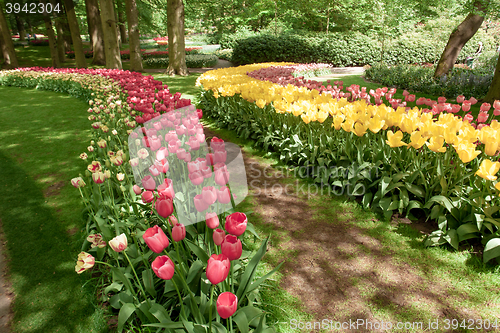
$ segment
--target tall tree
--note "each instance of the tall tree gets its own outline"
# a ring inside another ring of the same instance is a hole
[[[492,103],[496,100],[500,100],[500,56],[499,56],[491,85],[487,94],[484,99],[484,102]]]
[[[0,8],[0,34],[2,38],[2,52],[4,61],[2,68],[13,68],[18,67],[18,63],[10,31],[2,8]]]
[[[72,38],[75,55],[76,63],[76,68],[86,68],[87,64],[85,58],[82,41],[80,35],[80,31],[79,26],[75,12],[73,0],[64,0],[64,4],[66,9],[67,18]]]
[[[93,54],[93,59],[92,64],[97,65],[104,65],[106,64],[103,35],[103,30],[99,8],[97,0],[85,0],[87,11],[87,22],[89,27],[92,44]]]
[[[479,29],[484,20],[488,8],[489,0],[476,0],[473,5],[473,9],[451,34],[447,44],[442,54],[435,71],[434,77],[440,77],[446,74],[451,70],[452,70],[461,50],[464,46],[474,35]]]
[[[116,18],[115,20],[114,4],[112,0],[99,0],[101,11],[101,18],[103,30],[104,43],[105,47],[106,64],[106,68],[117,69],[122,69],[122,64],[120,55],[120,51],[118,43]]]
[[[62,22],[63,21],[65,16],[62,11],[61,9],[59,12],[53,12],[55,16],[54,22],[55,24],[57,35],[57,48],[59,59],[61,63],[65,62],[65,52],[66,52],[64,36],[64,30]],[[58,0],[51,0],[51,3],[54,9],[59,3],[59,5],[60,10],[63,6],[62,3]]]
[[[16,24],[20,38],[20,41],[25,41],[26,33],[24,26],[24,24],[20,16],[19,15],[15,15],[15,18]]]
[[[48,13],[44,11],[43,16],[43,18],[49,42],[49,46],[51,54],[52,63],[52,67],[57,68],[61,67],[61,63],[60,62],[56,39],[51,19]],[[45,2],[42,0],[40,0],[40,4],[43,4],[45,7]]]
[[[167,0],[167,20],[168,40],[169,60],[169,64],[165,74],[170,75],[178,75],[185,76],[189,75],[186,64],[185,53],[184,18],[184,7],[183,0]]]
[[[125,0],[129,36],[130,58],[130,70],[139,72],[143,72],[142,57],[140,49],[140,45],[138,25],[138,20],[136,0]]]
[[[127,31],[126,26],[127,22],[126,18],[121,9],[122,8],[118,8],[118,15],[119,29],[122,43],[126,43],[127,41]]]

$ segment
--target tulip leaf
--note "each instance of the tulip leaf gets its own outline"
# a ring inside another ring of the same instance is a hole
[[[170,329],[180,329],[184,328],[184,326],[182,322],[171,322],[169,323],[157,323],[147,324],[143,324],[143,326],[154,327]]]
[[[204,266],[202,261],[198,260],[191,265],[188,274],[186,281],[189,285],[198,275],[201,275],[202,271]]]
[[[418,197],[424,198],[423,197],[425,196],[425,192],[423,188],[420,186],[406,182],[405,181],[405,186],[407,190]]]
[[[261,239],[257,233],[256,232],[254,227],[252,223],[248,222],[247,221],[247,226],[246,230],[247,230],[258,239],[260,240]]]
[[[443,237],[443,231],[439,230],[437,230],[428,235],[424,243],[424,246],[428,247],[433,246],[437,246],[442,245],[446,243],[446,241]]]
[[[226,329],[221,323],[217,322],[213,322],[211,327],[216,329],[218,333],[227,333],[227,330]]]
[[[133,313],[136,311],[136,306],[132,303],[125,303],[121,308],[118,315],[118,332],[122,332],[125,324]]]
[[[444,207],[451,213],[453,207],[454,207],[450,199],[442,195],[438,195],[431,197],[424,206],[424,208],[430,208],[434,202],[438,203],[442,206]]]
[[[168,313],[164,307],[160,304],[156,303],[152,303],[150,310],[150,313],[161,323],[172,323],[172,322]]]
[[[196,244],[191,241],[192,240],[186,239],[185,240],[186,242],[190,248],[201,261],[205,263],[208,262],[209,257],[207,253],[200,247]]]
[[[249,331],[248,329],[249,325],[248,320],[244,312],[239,312],[235,315],[233,315],[233,320],[236,324],[241,333],[248,333]]]
[[[156,297],[156,293],[157,295],[154,285],[153,274],[151,269],[147,269],[142,272],[142,276],[144,284],[146,290],[152,297]]]
[[[258,279],[253,283],[250,286],[247,290],[247,294],[248,293],[259,287],[260,284],[266,280],[271,276],[281,267],[284,262],[281,262],[280,264],[271,271],[262,277]]]
[[[132,286],[130,282],[130,281],[121,270],[119,267],[113,267],[111,269],[116,278],[122,282],[129,291],[133,290]]]
[[[381,181],[381,190],[382,196],[386,196],[384,195],[388,192],[386,190],[388,186],[392,180],[391,178],[386,176],[387,177],[383,177]]]
[[[266,252],[267,248],[267,245],[269,238],[268,236],[262,243],[260,247],[254,256],[250,261],[240,281],[240,284],[237,291],[236,295],[238,299],[238,303],[242,302],[244,298],[243,296],[245,295],[256,272],[258,264]]]
[[[489,240],[485,246],[483,254],[483,260],[485,263],[494,258],[496,258],[500,257],[500,238],[493,238]]]
[[[457,231],[454,229],[449,229],[443,236],[443,237],[451,246],[457,250],[458,250],[458,238]]]

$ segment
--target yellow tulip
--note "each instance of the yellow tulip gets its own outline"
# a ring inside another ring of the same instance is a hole
[[[462,141],[462,142],[455,146],[456,151],[459,157],[463,163],[467,163],[471,161],[477,157],[481,152],[481,151],[475,149],[477,145],[468,142],[466,141]]]
[[[360,137],[364,135],[366,133],[367,127],[367,126],[358,122],[356,122],[352,131],[358,136]]]
[[[427,139],[423,137],[422,138],[422,134],[420,131],[416,131],[412,133],[411,134],[411,140],[409,144],[408,143],[408,148],[411,147],[418,149],[420,148],[426,143]]]
[[[447,127],[444,131],[444,138],[446,143],[449,144],[456,144],[458,138],[454,129],[449,129]]]
[[[403,132],[410,133],[414,132],[417,128],[417,122],[415,118],[404,117],[404,118],[401,123],[401,129]]]
[[[256,101],[256,105],[260,108],[263,109],[266,104],[265,100],[261,99],[259,99]]]
[[[318,120],[321,124],[322,123],[328,118],[329,114],[327,111],[318,111],[317,115],[316,116],[317,122]]]
[[[488,159],[484,159],[479,168],[475,174],[476,175],[482,178],[489,180],[496,180],[497,178],[498,177],[494,175],[500,170],[500,162],[492,162],[492,161]]]
[[[370,119],[370,120],[368,123],[368,127],[372,133],[377,133],[382,129],[385,124],[385,120],[383,120],[379,117],[377,116],[375,117]]]
[[[495,119],[496,120],[492,120],[490,124],[490,126],[491,128],[496,130],[500,130],[500,122],[499,122]]]
[[[348,118],[341,125],[342,129],[347,132],[351,132],[354,124],[354,122],[353,120]]]
[[[489,156],[495,156],[497,152],[499,149],[499,142],[497,141],[488,141],[484,144],[485,146],[485,154]]]
[[[335,130],[340,130],[341,128],[341,126],[345,118],[343,115],[337,115],[333,117],[333,120],[332,127],[335,127]]]
[[[435,152],[444,152],[446,151],[446,147],[443,147],[444,142],[444,138],[442,137],[436,137],[434,136],[430,138],[430,142],[426,142],[427,147],[431,150]]]
[[[387,133],[388,140],[386,140],[386,142],[389,146],[393,148],[395,147],[406,146],[407,144],[401,141],[403,137],[403,132],[399,131],[398,131],[395,133],[393,133],[390,129]]]
[[[500,191],[500,182],[497,182],[497,184],[495,186],[496,189]],[[500,192],[499,195],[500,197]]]

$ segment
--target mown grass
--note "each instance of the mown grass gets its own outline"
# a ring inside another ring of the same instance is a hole
[[[0,174],[0,186],[2,197],[0,204],[0,215],[6,239],[6,254],[9,259],[9,278],[14,294],[12,332],[69,332],[106,332],[107,328],[103,310],[96,307],[96,294],[87,276],[77,275],[74,269],[83,235],[80,231],[84,225],[81,214],[82,206],[79,193],[70,183],[70,179],[77,176],[83,170],[85,163],[77,156],[86,150],[90,134],[86,111],[88,105],[69,96],[51,92],[24,89],[13,87],[0,87],[0,114],[3,120],[0,124]]]

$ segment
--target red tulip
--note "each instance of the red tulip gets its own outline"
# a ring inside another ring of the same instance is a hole
[[[205,201],[203,199],[201,194],[194,196],[194,204],[197,211],[200,212],[207,210],[209,207]]]
[[[237,296],[230,292],[224,292],[219,295],[216,304],[217,311],[220,317],[224,319],[226,319],[230,317],[235,313],[237,309],[238,301]]]
[[[145,176],[142,180],[142,184],[145,189],[151,191],[155,190],[156,186],[156,185],[155,181],[152,176],[148,175],[149,176]]]
[[[223,281],[227,278],[230,268],[230,260],[223,254],[218,255],[214,254],[209,258],[207,265],[206,274],[211,283],[215,285]]]
[[[178,242],[184,239],[186,235],[186,230],[184,225],[179,223],[176,223],[172,229],[172,237],[175,242]]]
[[[201,194],[203,199],[207,205],[211,205],[216,202],[217,198],[217,193],[216,189],[212,186],[207,186],[209,187],[203,187],[202,192]]]
[[[172,214],[173,212],[173,203],[171,198],[161,197],[156,201],[156,205],[155,205],[158,215],[162,216],[162,217],[166,218]]]
[[[142,197],[142,201],[146,203],[152,202],[154,198],[154,195],[152,191],[144,191],[141,196]]]
[[[152,268],[155,274],[160,278],[164,280],[169,280],[173,277],[175,269],[174,263],[173,262],[168,256],[164,255],[156,258],[152,263]]]
[[[210,166],[214,164],[213,159],[213,155],[212,153],[208,153],[206,156],[206,163],[207,167],[209,164]]]
[[[163,231],[159,226],[156,225],[146,230],[142,237],[148,246],[153,252],[157,253],[161,253],[164,249],[168,247],[169,241],[167,237]]]
[[[221,245],[221,252],[229,258],[229,260],[236,260],[240,258],[242,253],[242,244],[241,242],[236,236],[232,235],[226,235]]]
[[[213,212],[209,213],[206,213],[206,222],[207,226],[211,229],[214,229],[218,227],[219,225],[219,219],[217,213]]]
[[[210,146],[213,151],[220,151],[225,149],[225,145],[224,140],[220,139],[216,137],[214,137],[211,139],[211,143]]]
[[[247,224],[247,218],[245,214],[240,212],[236,212],[226,217],[226,222],[225,227],[228,233],[233,234],[231,235],[239,236],[241,235],[245,232]]]
[[[221,245],[224,240],[225,236],[226,235],[224,230],[218,228],[214,231],[213,236],[214,243],[219,246]]]

